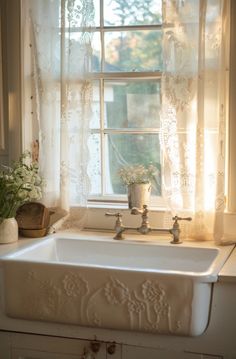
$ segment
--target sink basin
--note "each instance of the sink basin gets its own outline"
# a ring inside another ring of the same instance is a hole
[[[165,240],[144,242],[131,240],[119,241],[114,241],[109,238],[95,237],[81,234],[76,236],[68,235],[63,236],[58,234],[47,237],[23,249],[17,250],[1,258],[4,277],[5,308],[7,316],[31,320],[38,320],[121,330],[131,330],[172,335],[199,335],[206,329],[209,316],[212,285],[217,279],[218,274],[231,252],[232,247],[216,247],[212,245],[203,243],[201,248],[193,244],[173,246]]]

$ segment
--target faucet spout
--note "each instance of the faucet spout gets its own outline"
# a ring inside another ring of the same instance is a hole
[[[142,214],[143,212],[144,211],[136,207],[133,207],[131,210],[131,214],[134,215]]]

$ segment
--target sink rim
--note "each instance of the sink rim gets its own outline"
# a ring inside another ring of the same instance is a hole
[[[144,240],[137,238],[125,239],[123,242],[111,240],[111,237],[107,237],[100,233],[96,233],[96,239],[92,233],[92,236],[84,233],[76,234],[66,233],[57,233],[40,239],[33,243],[30,243],[22,248],[17,248],[6,254],[0,258],[0,262],[5,263],[28,263],[52,266],[63,266],[71,268],[96,268],[96,270],[102,269],[111,271],[114,270],[132,272],[155,273],[164,276],[173,276],[185,278],[190,278],[194,281],[203,282],[216,282],[218,278],[218,274],[230,255],[234,247],[235,246],[216,246],[212,241],[206,242],[184,242],[183,244],[176,246],[170,244],[168,239],[160,240],[153,239]],[[30,259],[20,258],[21,255],[35,249],[56,241],[62,239],[85,241],[101,241],[105,243],[112,243],[114,246],[120,243],[125,246],[132,244],[132,246],[140,245],[172,248],[178,251],[182,248],[201,249],[212,249],[217,251],[217,255],[209,266],[208,270],[200,272],[168,269],[158,269],[153,268],[149,269],[145,268],[132,268],[115,266],[92,264],[82,264],[66,261],[61,262],[59,261]]]

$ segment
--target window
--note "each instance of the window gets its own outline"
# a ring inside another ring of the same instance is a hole
[[[31,2],[33,21],[29,20],[30,45],[25,41],[26,57],[29,61],[28,82],[25,86],[25,98],[33,104],[25,107],[25,123],[32,124],[32,137],[39,136],[41,153],[40,160],[47,182],[46,198],[51,206],[58,206],[69,210],[70,206],[87,204],[87,171],[92,184],[89,199],[108,202],[126,200],[125,188],[121,186],[117,172],[120,167],[127,164],[142,163],[155,165],[164,176],[165,192],[175,211],[188,208],[196,210],[198,216],[206,202],[213,208],[215,203],[213,196],[210,204],[204,193],[213,192],[222,171],[212,172],[218,165],[204,156],[207,142],[215,144],[218,152],[218,138],[204,135],[213,133],[204,127],[205,123],[210,126],[224,119],[219,114],[222,86],[218,86],[221,82],[221,49],[223,9],[224,1],[183,1],[129,0],[69,1]],[[90,123],[90,137],[87,141],[88,113],[84,109],[88,97],[84,97],[87,81],[90,89],[91,75],[93,83],[93,117]],[[90,49],[91,22],[86,8],[95,4],[96,26],[93,30],[93,58]],[[87,71],[80,72],[80,66],[92,59],[93,70],[92,74]],[[153,197],[160,198],[164,190],[157,180]],[[223,181],[221,181],[217,200],[223,213],[222,196]],[[89,38],[89,42],[80,43],[82,36]],[[162,3],[165,26],[165,33],[162,24]],[[87,143],[90,150],[90,161],[87,160]],[[163,154],[160,151],[160,133],[162,141]],[[158,117],[162,106],[162,122]],[[214,162],[220,153],[215,152]],[[205,184],[206,177],[211,185]],[[198,76],[203,72],[205,76]]]
[[[91,181],[90,199],[95,200],[121,201],[126,199],[125,195],[126,189],[121,183],[118,172],[121,167],[132,164],[153,164],[161,173],[161,159],[159,139],[159,114],[161,98],[161,86],[160,82],[162,65],[162,49],[161,45],[162,33],[162,14],[161,1],[151,0],[146,1],[140,0],[126,2],[122,0],[103,0],[94,2],[95,7],[96,29],[93,39],[93,77],[94,81],[93,92],[93,119],[91,123],[91,134],[89,139],[90,159],[88,171]],[[161,183],[157,177],[153,187],[152,194],[156,199],[161,196]]]

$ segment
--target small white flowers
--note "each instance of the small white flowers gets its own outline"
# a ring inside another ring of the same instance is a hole
[[[136,183],[146,183],[151,182],[152,179],[159,174],[159,173],[158,169],[154,166],[150,164],[146,167],[143,165],[136,165],[124,167],[121,168],[118,173],[124,185],[128,185]]]
[[[19,206],[27,202],[38,200],[42,197],[42,191],[43,181],[38,172],[39,170],[37,162],[31,162],[31,155],[29,151],[25,151],[20,157],[19,161],[14,162],[12,167],[1,166],[0,175],[0,220],[7,218],[14,217]]]

